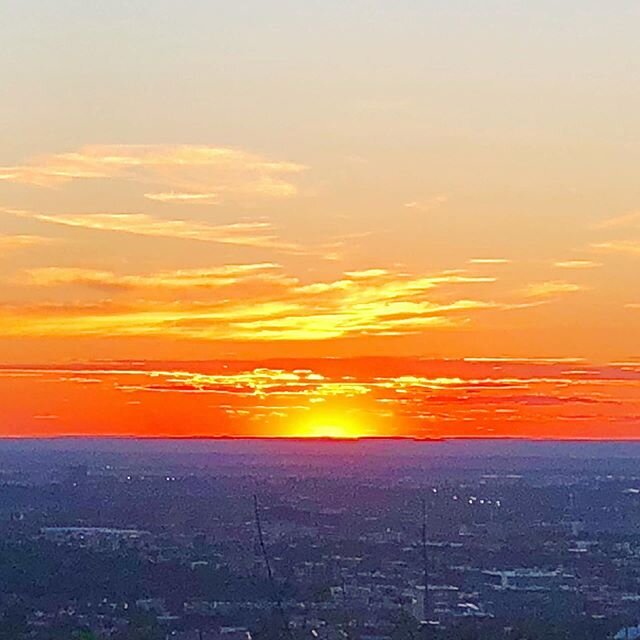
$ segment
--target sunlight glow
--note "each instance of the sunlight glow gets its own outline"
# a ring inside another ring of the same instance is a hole
[[[361,426],[358,421],[347,415],[336,416],[334,415],[328,416],[315,416],[310,420],[308,420],[292,429],[290,436],[298,438],[352,439],[356,439],[373,435],[372,431]]]

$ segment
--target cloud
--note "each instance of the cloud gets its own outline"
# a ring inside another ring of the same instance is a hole
[[[186,203],[207,204],[207,205],[220,203],[220,198],[218,194],[214,193],[187,193],[165,192],[158,193],[145,193],[144,197],[151,200],[166,203]]]
[[[418,333],[433,327],[457,326],[466,322],[469,313],[502,306],[492,302],[457,297],[446,302],[436,302],[428,298],[430,292],[460,285],[483,284],[494,280],[453,273],[419,276],[378,269],[347,273],[337,280],[303,283],[282,273],[274,265],[246,266],[229,267],[228,273],[217,270],[160,273],[146,276],[119,276],[103,271],[52,269],[30,271],[30,277],[40,284],[88,284],[96,286],[157,289],[160,293],[145,291],[144,298],[130,302],[114,299],[90,305],[66,304],[0,308],[0,330],[7,335],[21,336],[143,336],[176,337],[201,340],[252,341],[294,341],[323,340],[362,335],[382,336]],[[194,301],[182,295],[181,302],[167,301],[161,290],[179,288],[196,288],[203,293]],[[250,280],[257,277],[263,280],[249,289]],[[219,289],[231,280],[234,284],[223,291]]]
[[[593,228],[600,229],[634,227],[640,228],[640,212],[632,212],[634,213],[626,214],[621,216],[610,218],[595,224]]]
[[[541,298],[552,297],[557,295],[585,290],[583,286],[573,283],[561,281],[548,281],[544,282],[529,284],[523,291],[524,297]]]
[[[0,255],[6,252],[18,250],[53,243],[52,239],[40,236],[32,235],[6,235],[0,234]]]
[[[50,154],[34,158],[26,164],[0,167],[0,181],[19,183],[43,187],[54,187],[75,181],[94,179],[119,179],[147,185],[155,185],[166,187],[158,192],[147,193],[145,197],[166,202],[192,203],[215,202],[226,200],[252,200],[290,197],[298,192],[291,178],[305,170],[304,166],[296,163],[270,160],[257,154],[234,148],[199,145],[92,145],[67,153]]]
[[[101,289],[128,290],[166,290],[173,291],[177,289],[217,289],[252,282],[282,281],[286,285],[287,279],[279,271],[281,267],[272,263],[227,265],[208,269],[194,269],[159,272],[145,275],[118,275],[111,271],[80,268],[69,268],[51,267],[32,269],[26,272],[28,284],[45,287],[68,285],[86,286]]]
[[[524,365],[528,364],[539,365],[574,364],[586,362],[583,358],[569,357],[529,357],[507,356],[495,356],[493,357],[472,357],[464,358],[464,362],[477,363],[506,364]]]
[[[614,253],[630,255],[640,255],[640,241],[610,241],[612,242],[595,243],[591,245],[592,248],[599,251],[610,253]]]
[[[252,370],[233,373],[213,374],[185,371],[179,371],[163,373],[151,372],[151,378],[161,378],[161,381],[136,387],[128,385],[122,387],[130,390],[135,389],[143,391],[193,393],[229,394],[235,396],[264,398],[268,396],[312,396],[316,398],[325,398],[338,396],[353,397],[370,393],[371,387],[365,383],[351,381],[347,379],[329,380],[324,376],[307,369],[287,370],[258,367]]]
[[[487,264],[492,265],[507,264],[512,262],[511,260],[504,258],[473,258],[469,260],[468,259],[468,263],[473,264]]]
[[[404,203],[404,207],[410,209],[423,212],[430,212],[444,205],[449,199],[447,195],[441,194],[432,197],[424,201],[412,201]]]
[[[251,221],[220,225],[213,225],[208,223],[185,219],[165,219],[142,213],[78,213],[48,214],[12,209],[2,209],[7,213],[40,221],[64,226],[147,236],[235,245],[277,250],[286,253],[308,255],[316,255],[324,253],[326,248],[327,257],[332,258],[336,243],[322,248],[311,248],[296,244],[282,241],[278,238],[271,223],[264,221]]]
[[[559,261],[554,263],[555,267],[567,269],[589,269],[599,267],[603,264],[589,260],[568,260],[566,261]]]

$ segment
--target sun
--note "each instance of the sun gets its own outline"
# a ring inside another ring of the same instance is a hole
[[[357,439],[373,435],[370,430],[366,428],[356,419],[346,414],[344,415],[318,415],[310,417],[294,426],[289,433],[290,437],[301,438],[336,439]]]
[[[349,425],[339,424],[312,424],[304,432],[303,437],[314,438],[350,439],[361,437],[360,432]]]

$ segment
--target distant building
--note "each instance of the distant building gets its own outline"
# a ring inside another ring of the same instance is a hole
[[[617,632],[614,636],[614,640],[635,640],[640,639],[640,625],[632,627],[627,627],[623,628]]]
[[[190,631],[176,631],[167,636],[167,640],[252,640],[252,636],[246,627],[222,627],[216,631],[209,630],[205,631],[194,630]]]

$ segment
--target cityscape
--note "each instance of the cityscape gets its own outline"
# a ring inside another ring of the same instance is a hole
[[[69,638],[179,640],[308,638],[365,640],[498,638],[511,639],[594,638],[635,638],[640,631],[640,504],[639,445],[457,442],[407,443],[400,441],[319,441],[144,442],[62,441],[4,443],[1,448],[0,638],[46,640]]]

